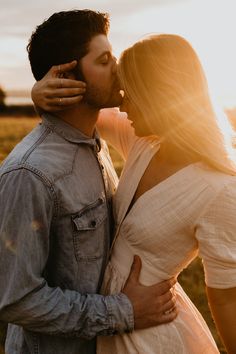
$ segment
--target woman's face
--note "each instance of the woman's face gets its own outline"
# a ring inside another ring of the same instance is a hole
[[[120,111],[122,112],[126,112],[128,116],[128,119],[132,122],[131,124],[135,130],[135,134],[140,137],[145,136],[151,135],[152,133],[148,127],[147,126],[139,111],[125,93],[124,92],[124,96],[122,102],[120,106]]]

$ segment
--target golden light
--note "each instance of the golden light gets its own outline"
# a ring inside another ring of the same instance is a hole
[[[236,3],[232,0],[225,1],[221,0],[216,1],[210,0],[187,0],[185,1],[169,1],[163,6],[148,6],[142,11],[132,14],[122,22],[121,37],[118,48],[119,52],[148,33],[176,33],[186,38],[192,45],[197,52],[207,75],[209,85],[212,96],[222,105],[227,107],[236,106],[236,49],[235,43],[236,24],[235,17]],[[113,33],[111,39],[114,44],[116,38]]]

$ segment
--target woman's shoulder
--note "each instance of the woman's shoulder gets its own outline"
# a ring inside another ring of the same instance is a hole
[[[199,175],[199,177],[203,180],[211,187],[217,192],[219,192],[225,189],[235,189],[236,187],[236,175],[231,175],[215,169],[211,167],[205,163],[201,162],[200,162],[193,165],[194,167],[195,173]]]
[[[200,179],[204,182],[205,186],[207,186],[207,190],[211,192],[209,194],[210,196],[207,210],[212,206],[216,207],[222,210],[222,208],[226,210],[229,209],[236,209],[236,176],[232,175],[222,172],[210,167],[203,163],[194,164],[195,173],[198,174]]]

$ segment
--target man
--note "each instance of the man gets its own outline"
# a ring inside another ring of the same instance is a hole
[[[96,353],[96,335],[112,335],[171,321],[176,315],[174,303],[170,289],[174,282],[165,282],[149,287],[142,286],[138,280],[141,265],[140,260],[136,257],[128,279],[122,293],[106,297],[98,294],[108,257],[111,227],[111,198],[116,187],[117,179],[105,146],[101,146],[95,127],[100,108],[118,106],[121,101],[120,89],[116,74],[116,61],[112,54],[107,37],[109,22],[107,15],[88,10],[56,13],[36,29],[29,42],[28,50],[32,71],[36,80],[40,80],[52,66],[75,59],[80,62],[71,76],[87,80],[86,92],[82,101],[54,116],[47,113],[43,114],[43,122],[37,127],[15,148],[2,165],[0,176],[0,233],[1,237],[0,260],[0,319],[9,323],[6,345],[6,354],[26,354],[30,353],[47,354],[71,354]]]

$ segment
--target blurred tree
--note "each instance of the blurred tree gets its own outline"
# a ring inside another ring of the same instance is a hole
[[[5,102],[6,94],[4,90],[0,87],[0,109],[5,107]]]

